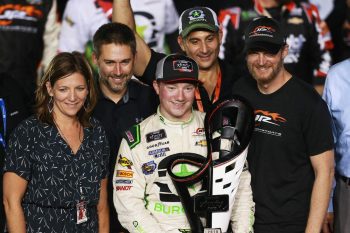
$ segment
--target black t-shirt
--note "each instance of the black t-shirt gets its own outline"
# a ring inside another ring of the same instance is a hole
[[[221,100],[229,98],[232,96],[232,89],[235,82],[239,77],[235,76],[232,67],[227,63],[225,63],[219,59],[219,64],[221,72],[221,82],[220,89],[218,97],[218,100]],[[156,51],[150,50],[152,51],[150,60],[147,66],[143,75],[139,79],[147,84],[152,85],[152,83],[155,78],[156,69],[158,61],[165,57],[165,54],[154,52]],[[199,85],[200,100],[196,100],[194,101],[193,106],[196,110],[202,110],[197,106],[198,101],[203,105],[204,112],[209,111],[213,104],[213,99],[214,101],[213,95],[210,99],[207,92],[203,86]],[[215,90],[212,94],[215,95]]]
[[[113,172],[118,154],[117,155],[122,138],[122,133],[133,125],[140,122],[152,114],[155,113],[159,102],[159,99],[152,87],[143,84],[135,80],[131,80],[128,85],[128,91],[124,96],[117,104],[105,97],[101,94],[93,114],[101,123],[105,129],[109,141],[110,149],[110,156],[109,167],[110,171],[108,181],[109,179],[108,188],[108,198],[110,209],[111,228],[110,232],[114,232],[121,229],[119,224],[117,224],[117,215],[113,203],[113,192],[112,180]]]
[[[310,156],[314,156],[333,148],[333,141],[330,123],[331,119],[326,104],[312,87],[297,78],[293,77],[283,86],[274,93],[266,95],[259,92],[255,80],[245,77],[240,80],[235,84],[234,93],[243,96],[251,103],[255,110],[255,127],[248,153],[248,161],[252,179],[253,198],[256,204],[255,227],[255,232],[294,232],[304,232],[308,217],[311,194],[314,178],[314,173],[310,160]]]

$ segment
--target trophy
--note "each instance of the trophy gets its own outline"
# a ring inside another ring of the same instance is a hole
[[[167,169],[177,191],[181,201],[191,228],[191,233],[219,233],[230,232],[230,220],[236,193],[238,188],[240,176],[245,166],[248,148],[251,136],[254,126],[254,115],[252,107],[241,97],[236,97],[216,103],[211,111],[206,114],[204,125],[207,144],[207,157],[200,157],[190,153],[185,153],[173,155],[170,159]],[[171,171],[177,164],[188,164],[199,168],[193,174],[186,176],[178,176]],[[189,186],[201,181],[206,189],[205,193],[191,197],[188,190]]]

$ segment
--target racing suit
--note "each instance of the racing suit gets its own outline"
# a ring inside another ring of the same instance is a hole
[[[56,8],[56,0],[1,0],[0,5],[0,73],[4,73],[11,76],[22,86],[29,98],[34,98],[35,83],[38,75],[37,70],[40,66],[43,58],[45,66],[48,62],[56,54],[58,43],[59,24],[58,22]]]
[[[139,124],[126,131],[121,144],[113,177],[114,192],[113,197],[115,207],[118,213],[120,223],[131,232],[148,232],[152,233],[177,232],[190,232],[190,227],[180,200],[171,179],[167,173],[168,162],[171,155],[185,152],[193,153],[199,156],[205,156],[207,152],[204,128],[204,114],[194,110],[191,119],[186,122],[172,122],[163,117],[158,110],[157,114],[152,115]],[[241,175],[232,215],[232,226],[233,232],[250,232],[254,218],[254,205],[250,183],[250,174],[246,169]],[[191,165],[179,164],[174,167],[173,172],[179,176],[192,174],[197,169]],[[189,191],[191,196],[206,192],[200,181],[190,186]]]
[[[70,0],[67,4],[64,12],[62,25],[59,44],[59,51],[78,51],[82,53],[84,52],[88,42],[92,40],[94,34],[100,26],[111,21],[112,15],[112,0],[84,0],[83,5],[81,0]],[[131,0],[131,4],[133,9],[136,25],[136,29],[138,33],[153,50],[160,52],[164,52],[164,46],[165,34],[176,32],[178,25],[178,14],[172,0]],[[89,52],[91,52],[91,48],[87,48]]]
[[[218,17],[223,26],[223,42],[220,49],[219,57],[234,66],[239,78],[247,73],[245,62],[244,45],[244,31],[248,24],[255,18],[263,15],[274,18],[281,23],[286,35],[286,41],[289,46],[289,53],[283,61],[287,70],[294,75],[313,85],[323,85],[328,71],[331,64],[331,58],[329,50],[333,47],[329,30],[323,26],[319,16],[317,8],[313,5],[308,3],[299,3],[292,1],[284,4],[277,8],[265,9],[260,5],[258,0],[252,2],[251,6],[241,7],[233,7],[221,10]]]

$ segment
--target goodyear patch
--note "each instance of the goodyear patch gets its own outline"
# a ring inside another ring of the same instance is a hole
[[[149,149],[158,147],[166,145],[170,144],[169,143],[169,141],[165,141],[165,142],[160,141],[160,142],[154,144],[148,145],[147,145],[146,149],[148,150]]]
[[[163,139],[167,137],[166,133],[164,129],[160,129],[160,130],[152,132],[149,133],[145,135],[146,137],[146,141],[147,143],[150,142]]]
[[[133,178],[133,173],[132,171],[122,170],[117,170],[116,176],[118,177]]]
[[[119,155],[118,164],[119,164],[124,167],[128,167],[126,168],[131,169],[132,164],[133,166],[132,160],[131,162],[128,158],[121,156],[123,155]]]
[[[141,168],[142,168],[142,172],[146,175],[149,175],[153,173],[157,167],[157,165],[153,160],[151,161],[150,161],[146,163],[143,164]]]
[[[128,143],[128,144],[131,150],[132,149],[141,142],[140,131],[140,126],[138,125],[134,125],[128,130],[124,132],[124,137]]]

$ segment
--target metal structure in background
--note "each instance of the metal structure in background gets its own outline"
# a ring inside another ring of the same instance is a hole
[[[186,215],[190,224],[192,233],[199,233],[208,232],[217,233],[230,231],[230,220],[236,192],[239,184],[239,178],[244,167],[247,155],[248,147],[254,126],[254,117],[253,108],[244,100],[238,96],[233,98],[216,103],[212,111],[208,112],[205,119],[205,131],[207,143],[207,157],[202,157],[195,154],[185,153],[171,155],[168,167],[168,173],[172,180],[183,205]],[[173,173],[173,168],[181,164],[186,164],[199,168],[193,174],[186,176],[179,176]],[[191,198],[188,187],[200,181],[208,192],[197,194]],[[203,226],[201,218],[205,217],[206,226]]]

